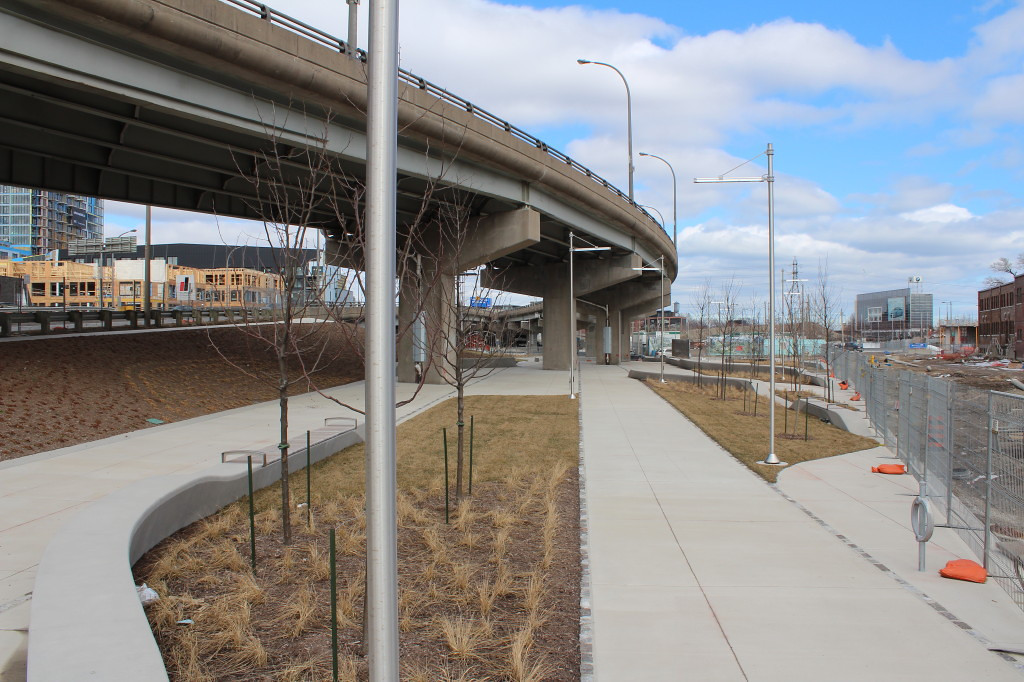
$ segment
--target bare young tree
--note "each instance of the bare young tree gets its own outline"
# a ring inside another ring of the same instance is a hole
[[[735,332],[736,320],[736,312],[739,290],[733,277],[726,282],[722,284],[717,294],[718,298],[717,302],[719,313],[719,321],[721,336],[721,348],[719,368],[719,382],[718,389],[719,397],[724,400],[726,396],[726,378],[729,372],[732,355],[732,338]],[[723,309],[725,313],[724,319],[722,315]]]
[[[433,360],[432,371],[456,391],[456,452],[455,497],[460,501],[465,493],[467,440],[466,435],[465,392],[470,381],[487,376],[501,366],[507,366],[508,353],[501,345],[506,326],[494,312],[501,291],[482,284],[481,280],[501,282],[495,274],[485,278],[478,265],[464,262],[465,249],[474,217],[468,202],[452,191],[451,200],[440,205],[435,216],[437,227],[437,247],[432,254],[428,267],[438,278],[438,283],[430,298],[424,320],[426,345]]]
[[[286,145],[276,138],[277,126],[267,125],[269,143],[254,151],[251,165],[238,164],[240,174],[249,185],[253,195],[250,205],[262,221],[265,241],[270,247],[271,262],[263,264],[276,278],[278,285],[277,318],[272,324],[252,324],[246,317],[238,327],[246,336],[253,353],[270,353],[274,359],[276,372],[266,374],[222,356],[241,371],[275,387],[279,405],[278,449],[280,453],[282,504],[282,537],[285,545],[291,542],[289,474],[289,394],[294,387],[312,388],[313,376],[347,350],[343,345],[329,343],[328,322],[304,320],[311,302],[307,292],[309,270],[307,254],[312,235],[328,216],[325,197],[329,192],[335,170],[323,149]]]
[[[270,376],[258,370],[256,364],[241,363],[220,355],[242,372],[276,387],[279,405],[279,444],[281,472],[283,543],[291,541],[289,474],[289,394],[295,389],[313,391],[347,409],[362,414],[362,410],[324,392],[317,375],[343,354],[363,364],[364,344],[360,326],[361,312],[349,320],[345,308],[326,304],[326,275],[309,269],[308,248],[323,236],[329,237],[344,252],[343,271],[330,277],[342,277],[346,286],[362,287],[365,249],[363,218],[365,187],[363,180],[346,172],[336,158],[326,150],[328,121],[318,121],[323,131],[319,136],[310,135],[304,145],[289,144],[278,135],[291,112],[286,110],[284,122],[272,120],[265,124],[267,143],[235,158],[238,173],[251,190],[250,209],[263,220],[265,243],[270,246],[271,262],[263,264],[276,278],[279,288],[276,321],[272,324],[255,324],[245,316],[240,326],[253,353],[270,353],[275,359],[276,371]],[[403,236],[399,256],[399,279],[404,275],[403,267],[413,261],[410,254],[423,248],[423,235],[433,197],[434,183],[428,182],[420,197],[418,210],[400,224]],[[408,324],[398,335],[409,333]],[[422,286],[421,291],[429,290],[429,284]]]
[[[828,261],[827,256],[824,260],[819,260],[817,281],[814,296],[814,305],[816,321],[820,324],[823,331],[824,341],[826,378],[832,375],[831,355],[831,333],[836,324],[841,324],[842,319],[838,304],[838,293],[829,278]],[[826,379],[826,399],[830,401],[834,399],[832,382]]]
[[[693,305],[697,312],[698,329],[697,350],[698,348],[697,369],[697,380],[698,386],[702,385],[702,376],[703,367],[702,365],[703,353],[706,343],[707,327],[709,320],[709,313],[712,299],[711,292],[711,284],[710,279],[706,279],[695,293],[693,299]]]

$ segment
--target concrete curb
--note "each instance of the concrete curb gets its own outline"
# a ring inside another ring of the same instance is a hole
[[[178,530],[213,513],[247,494],[246,467],[240,463],[219,464],[196,474],[154,477],[125,488],[92,504],[69,521],[47,546],[38,568],[32,602],[28,656],[28,681],[36,682],[90,678],[109,681],[168,680],[163,660],[136,592],[131,566],[150,548]],[[326,438],[310,447],[310,461],[315,463],[363,439],[358,431],[349,431]],[[280,480],[280,460],[254,470],[254,488],[261,489]],[[292,451],[290,472],[305,468],[305,448]]]
[[[641,370],[629,369],[628,378],[642,380],[649,379],[659,380],[661,375],[659,371]],[[670,381],[675,382],[697,383],[698,375],[688,375],[670,374],[666,373],[665,378],[666,382]],[[726,377],[725,380],[726,385],[739,388],[748,387],[752,386],[751,382],[747,379],[732,377]],[[702,383],[706,383],[710,385],[718,382],[721,378],[704,375]]]

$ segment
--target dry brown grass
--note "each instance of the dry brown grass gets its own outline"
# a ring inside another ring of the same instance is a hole
[[[403,680],[578,680],[578,494],[576,478],[578,431],[576,404],[564,397],[482,397],[468,397],[468,413],[475,414],[474,494],[451,509],[451,524],[445,525],[440,427],[449,426],[449,451],[453,453],[454,408],[445,403],[399,426],[399,569]],[[307,528],[305,513],[296,514],[292,546],[280,546],[279,488],[257,493],[257,571],[249,569],[247,502],[243,500],[166,540],[137,565],[137,578],[150,582],[163,598],[147,610],[172,680],[318,680],[330,678],[330,634],[328,529],[336,529],[338,578],[337,605],[343,679],[364,679],[367,669],[362,658],[365,532],[362,447],[357,445],[313,467],[312,511],[318,523]],[[292,483],[296,503],[305,502],[305,472],[297,473]]]
[[[775,481],[781,468],[758,465],[757,461],[765,459],[768,433],[768,408],[766,396],[759,397],[756,417],[753,416],[752,396],[747,395],[748,411],[743,413],[743,391],[737,388],[729,388],[725,401],[715,398],[717,387],[706,385],[702,387],[683,382],[669,382],[664,384],[648,381],[647,385],[692,421],[713,439],[740,461],[769,482]],[[795,411],[776,406],[775,434],[782,434],[784,426],[788,421],[791,433],[795,424],[799,424],[799,438],[791,439],[776,437],[776,453],[780,460],[793,464],[876,447],[877,443],[870,439],[850,433],[814,418],[807,419],[808,441],[803,439],[804,414],[800,413],[798,423]]]

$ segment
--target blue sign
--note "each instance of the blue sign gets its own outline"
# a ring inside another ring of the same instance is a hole
[[[922,349],[927,348],[927,344],[925,343],[910,343],[908,348],[915,349]]]
[[[490,307],[492,302],[492,298],[488,297],[471,297],[470,302],[470,307],[486,308]]]

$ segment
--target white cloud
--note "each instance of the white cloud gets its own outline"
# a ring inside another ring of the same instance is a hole
[[[920,223],[957,223],[969,220],[975,217],[967,209],[953,204],[946,203],[910,212],[901,213],[900,217],[908,221]]]

